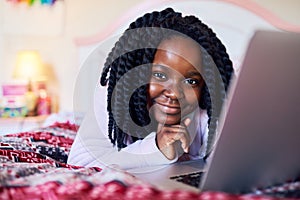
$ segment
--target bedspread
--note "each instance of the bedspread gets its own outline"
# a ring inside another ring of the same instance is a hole
[[[52,125],[27,132],[8,134],[0,137],[0,199],[111,199],[172,199],[206,199],[239,199],[244,200],[253,199],[300,199],[300,181],[295,181],[272,187],[254,191],[250,194],[236,195],[213,191],[209,192],[195,193],[181,190],[167,191],[162,191],[146,183],[123,171],[110,168],[102,169],[94,167],[87,168],[79,166],[67,165],[67,160],[70,149],[76,135],[78,126],[69,122],[57,122]]]

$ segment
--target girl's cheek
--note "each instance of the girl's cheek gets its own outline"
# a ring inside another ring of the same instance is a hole
[[[185,100],[188,104],[193,105],[198,105],[200,101],[201,97],[201,93],[200,93],[199,89],[194,90],[184,91]]]
[[[149,90],[149,95],[151,99],[152,99],[160,95],[160,94],[163,90],[164,86],[160,84],[156,83],[152,83],[154,82],[150,83]]]

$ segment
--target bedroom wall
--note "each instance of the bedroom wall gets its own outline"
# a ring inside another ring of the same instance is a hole
[[[74,108],[72,107],[74,82],[79,69],[79,63],[78,54],[74,40],[75,38],[88,36],[99,32],[119,17],[131,7],[137,4],[140,0],[121,1],[115,0],[106,1],[104,0],[65,0],[56,2],[63,2],[63,10],[62,19],[63,27],[55,26],[49,26],[50,19],[46,17],[41,18],[40,13],[32,14],[31,19],[34,23],[38,18],[37,23],[41,22],[46,26],[39,29],[45,29],[48,31],[38,30],[34,33],[29,33],[21,27],[19,31],[12,23],[13,28],[9,27],[11,22],[16,20],[8,18],[4,25],[4,10],[7,3],[6,0],[0,0],[0,83],[11,80],[15,60],[18,50],[29,49],[34,49],[39,50],[43,61],[53,68],[52,79],[48,85],[50,91],[53,95],[57,95],[60,110],[65,110],[70,111]],[[17,15],[20,10],[16,8],[9,10],[11,15]],[[32,6],[30,11],[35,12],[37,9]],[[37,0],[35,4],[39,5]],[[20,19],[20,27],[22,22]],[[57,30],[50,30],[52,28]],[[54,6],[52,9],[56,9]]]
[[[75,43],[76,39],[92,36],[103,31],[122,16],[129,13],[127,12],[137,6],[149,3],[149,1],[133,0],[124,1],[112,0],[108,1],[102,0],[66,0],[62,1],[56,1],[61,3],[60,17],[61,21],[54,25],[49,24],[47,20],[52,21],[46,17],[39,19],[40,13],[32,17],[43,25],[42,29],[33,33],[27,32],[14,24],[14,12],[19,12],[16,10],[9,10],[12,18],[7,18],[7,6],[6,8],[7,1],[0,1],[0,82],[4,82],[10,80],[15,62],[15,58],[18,50],[27,49],[36,49],[40,51],[43,60],[48,66],[52,67],[52,76],[49,87],[51,93],[57,96],[60,110],[72,111],[73,107],[73,92],[76,77],[79,71],[80,59],[78,56],[78,49]],[[295,25],[300,25],[300,1],[296,0],[252,0],[277,14],[281,19]]]

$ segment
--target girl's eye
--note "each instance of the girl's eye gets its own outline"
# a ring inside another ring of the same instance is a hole
[[[189,84],[190,85],[195,86],[200,84],[200,81],[196,79],[190,78],[186,79],[184,81],[185,84]]]
[[[163,80],[167,80],[167,78],[166,74],[159,72],[153,72],[152,76],[158,80],[165,81]]]

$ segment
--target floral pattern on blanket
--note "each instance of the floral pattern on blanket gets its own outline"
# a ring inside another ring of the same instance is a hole
[[[272,200],[277,198],[260,194],[239,195],[235,195],[218,192],[209,192],[195,193],[182,190],[166,191],[161,191],[123,171],[115,169],[109,168],[102,169],[94,167],[87,168],[76,166],[66,164],[69,152],[72,144],[75,138],[78,126],[68,122],[62,123],[57,122],[51,126],[37,129],[32,131],[13,134],[8,134],[0,137],[0,199],[144,199],[200,199],[239,199],[243,200],[250,199],[267,199]],[[292,184],[287,184],[279,187],[269,188],[264,194],[275,192],[274,191],[281,190],[285,191],[287,187],[292,187],[292,190],[298,189],[300,192],[300,182],[295,182]]]

